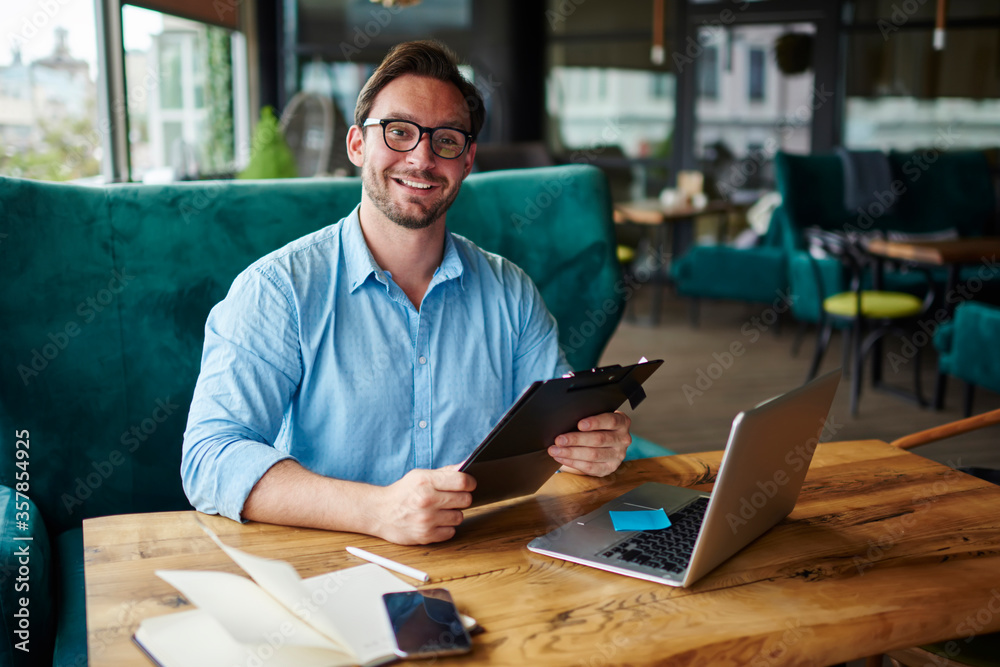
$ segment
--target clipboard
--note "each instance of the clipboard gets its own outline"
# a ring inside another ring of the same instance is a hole
[[[561,467],[546,451],[558,435],[576,431],[576,424],[583,418],[617,410],[627,401],[634,410],[646,397],[641,385],[662,365],[663,360],[654,360],[623,367],[618,365],[577,372],[567,377],[533,382],[462,465],[460,471],[472,475],[478,484],[472,495],[472,507],[533,494]]]

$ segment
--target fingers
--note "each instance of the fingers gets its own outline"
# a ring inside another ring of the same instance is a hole
[[[630,418],[623,413],[617,411],[612,413],[605,413],[583,419],[578,422],[577,428],[581,431],[596,431],[601,430],[612,431],[624,429],[626,432],[630,426]]]
[[[476,480],[472,476],[465,473],[458,472],[457,466],[448,466],[437,470],[429,471],[433,474],[432,483],[435,489],[446,492],[470,492],[474,490],[476,486]]]
[[[631,422],[628,416],[618,412],[586,417],[578,423],[579,432],[563,434],[557,437],[553,446],[549,448],[550,455],[570,471],[597,476],[603,476],[615,471],[620,465],[631,442],[631,436],[628,431]]]
[[[455,533],[455,527],[461,524],[464,517],[461,510],[469,506],[472,501],[471,491],[475,488],[475,478],[455,470],[418,470],[409,471],[401,480],[385,488],[387,497],[383,505],[382,521],[377,533],[389,541],[401,544],[426,544],[450,539]]]

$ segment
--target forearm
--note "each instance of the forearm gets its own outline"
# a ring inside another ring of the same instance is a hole
[[[242,514],[243,519],[275,524],[378,535],[380,528],[380,518],[377,511],[383,487],[329,478],[307,470],[295,461],[286,459],[274,464],[255,484],[244,504]]]

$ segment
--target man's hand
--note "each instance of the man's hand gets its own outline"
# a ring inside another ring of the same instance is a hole
[[[458,466],[449,466],[436,470],[416,469],[409,472],[397,482],[383,489],[376,512],[377,525],[372,527],[372,534],[398,544],[425,544],[447,540],[454,536],[456,529],[463,519],[462,509],[467,508],[472,502],[471,492],[477,486],[474,478],[457,470]]]
[[[631,419],[620,411],[588,417],[578,422],[579,432],[563,434],[555,438],[555,445],[548,449],[549,454],[558,462],[564,465],[562,471],[597,476],[605,476],[617,470],[624,458],[631,439],[629,431]]]

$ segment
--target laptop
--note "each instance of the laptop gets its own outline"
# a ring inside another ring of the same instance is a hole
[[[712,493],[652,482],[642,484],[596,510],[528,543],[529,551],[621,574],[673,586],[691,585],[786,517],[795,505],[816,446],[820,438],[841,377],[839,369],[735,416]],[[615,531],[609,511],[657,510],[663,508],[672,525],[658,530]]]

